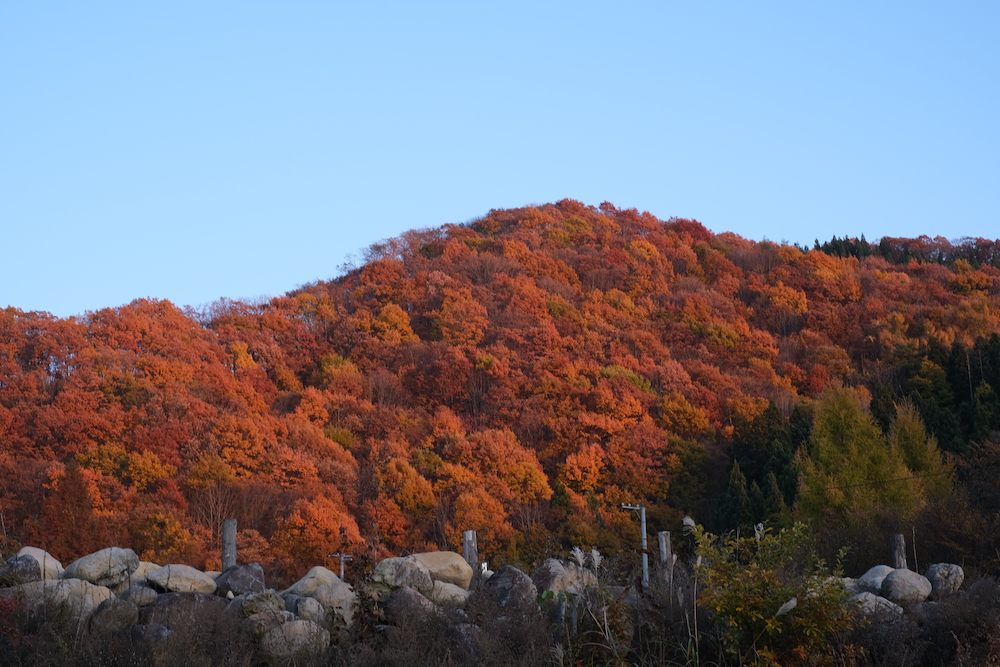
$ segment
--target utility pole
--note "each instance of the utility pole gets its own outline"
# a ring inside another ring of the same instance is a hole
[[[339,562],[339,576],[341,580],[344,580],[345,574],[345,562],[354,560],[352,555],[340,552],[334,552],[327,555],[330,557],[334,557],[338,558]]]
[[[622,503],[620,508],[639,512],[640,523],[641,539],[640,544],[641,548],[642,570],[642,586],[643,592],[649,591],[649,569],[646,528],[646,508],[644,504],[633,504]]]

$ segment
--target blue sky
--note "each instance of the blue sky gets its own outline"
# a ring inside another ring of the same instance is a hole
[[[750,238],[807,242],[836,235],[1000,235],[1000,4],[984,2],[565,2],[444,3],[234,2],[38,2],[0,3],[0,304],[69,315],[149,296],[199,306],[220,297],[247,298],[279,294],[306,282],[333,277],[348,256],[407,229],[462,222],[498,208],[570,198],[698,219],[715,231],[734,231]]]

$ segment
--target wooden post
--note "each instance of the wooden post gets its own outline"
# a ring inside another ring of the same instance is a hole
[[[671,535],[669,531],[660,531],[658,534],[659,564],[661,583],[668,587],[672,573],[672,560],[673,558],[671,540]]]
[[[463,532],[463,552],[464,558],[473,571],[472,585],[475,586],[481,578],[481,574],[479,561],[476,530],[467,530]]]
[[[227,519],[223,521],[222,530],[222,570],[224,571],[237,564],[237,548],[236,541],[237,523],[236,519]]]
[[[907,565],[905,545],[905,537],[901,534],[894,534],[892,538],[892,549],[893,567],[899,569],[906,569]]]

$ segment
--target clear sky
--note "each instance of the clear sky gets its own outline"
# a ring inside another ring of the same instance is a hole
[[[1000,235],[1000,2],[727,2],[658,0],[651,2],[259,2],[249,1],[0,1],[0,304],[70,315],[147,296],[168,298],[181,305],[280,294],[306,282],[334,277],[347,256],[405,230],[466,221],[497,208],[571,198],[699,219],[714,231],[733,231],[750,238],[806,242],[838,235]]]

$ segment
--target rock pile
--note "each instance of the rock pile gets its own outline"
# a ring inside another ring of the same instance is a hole
[[[101,637],[127,635],[146,650],[151,662],[174,659],[169,645],[194,631],[220,634],[230,626],[254,644],[258,656],[267,664],[307,663],[320,659],[329,648],[332,631],[352,625],[359,599],[355,589],[325,567],[318,566],[280,593],[267,587],[264,571],[259,564],[239,564],[220,573],[208,573],[183,564],[160,564],[142,561],[132,549],[110,547],[74,560],[67,568],[44,550],[27,546],[0,566],[0,598],[15,599],[28,615],[57,610],[79,630]],[[451,552],[429,552],[379,561],[365,585],[365,593],[383,605],[387,621],[401,624],[418,615],[463,607],[469,598],[474,572],[461,555]],[[514,570],[527,585],[524,597],[534,600],[534,588],[527,576]],[[510,588],[499,585],[512,577],[506,572],[494,586],[498,591]]]
[[[87,632],[99,637],[126,635],[141,647],[152,663],[169,662],[184,651],[183,645],[168,651],[173,638],[189,635],[193,629],[205,634],[218,632],[223,625],[230,624],[256,644],[257,655],[267,664],[309,663],[323,657],[330,643],[330,630],[338,624],[350,625],[357,599],[352,588],[327,569],[318,566],[282,594],[267,588],[263,570],[259,564],[238,565],[214,576],[183,564],[162,565],[141,561],[131,549],[111,547],[80,558],[64,569],[57,559],[41,549],[26,547],[0,566],[0,599],[15,599],[24,614],[69,620],[76,632]]]
[[[457,552],[429,552],[381,560],[358,591],[325,567],[317,566],[282,592],[269,588],[260,564],[239,564],[220,573],[207,573],[183,564],[159,564],[143,561],[130,549],[111,547],[75,560],[66,567],[42,549],[26,547],[0,565],[0,599],[16,600],[23,613],[33,617],[58,618],[69,622],[76,633],[84,632],[100,638],[125,637],[144,650],[150,664],[168,664],[183,654],[185,638],[198,631],[204,636],[238,636],[253,648],[255,655],[266,664],[306,664],[327,658],[332,635],[354,623],[360,597],[374,604],[387,625],[377,626],[390,631],[431,616],[450,619],[461,629],[458,650],[467,651],[487,631],[480,621],[485,609],[493,615],[492,621],[533,618],[541,607],[575,623],[575,608],[599,586],[594,571],[574,563],[548,558],[530,576],[509,565],[488,576],[474,571]],[[918,615],[947,596],[962,595],[963,568],[953,564],[933,564],[924,576],[909,570],[877,565],[856,579],[838,579],[858,613],[887,622],[910,613]]]
[[[885,565],[874,566],[857,579],[845,578],[840,581],[850,596],[850,602],[856,605],[861,614],[889,619],[901,616],[908,610],[920,614],[921,605],[932,604],[929,600],[938,600],[958,592],[964,579],[964,572],[960,566],[953,564],[935,564],[930,566],[924,576],[905,568],[896,569]]]

